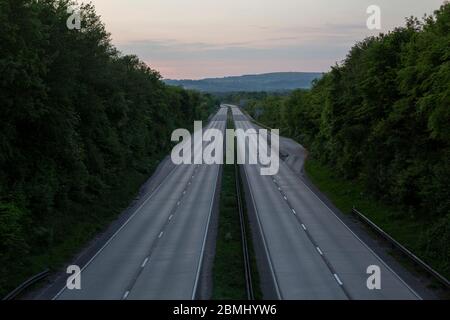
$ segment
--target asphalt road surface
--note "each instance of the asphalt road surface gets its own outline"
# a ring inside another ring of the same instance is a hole
[[[262,237],[265,258],[267,259],[275,293],[275,298],[282,299],[421,299],[418,295],[341,221],[299,177],[281,160],[279,171],[275,176],[261,176],[260,165],[244,164],[244,170],[256,215],[257,227]],[[367,286],[367,268],[372,265],[379,266],[381,273],[381,289],[369,290]],[[236,128],[247,129],[256,128],[248,118],[236,107],[231,107]],[[249,143],[256,143],[257,135],[251,135]]]
[[[194,299],[197,290],[205,245],[220,169],[219,164],[209,165],[182,164],[176,166],[142,204],[81,270],[81,290],[70,290],[65,287],[53,298],[65,300],[82,299]],[[227,108],[220,108],[218,112],[212,119],[208,127],[225,131]],[[199,151],[200,142],[193,146]]]

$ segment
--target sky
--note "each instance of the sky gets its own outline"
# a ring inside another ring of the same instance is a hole
[[[325,72],[333,65],[343,60],[352,45],[368,36],[391,30],[396,27],[404,25],[405,17],[413,16],[422,17],[425,13],[430,14],[442,4],[442,0],[219,0],[91,0],[106,26],[116,47],[125,54],[135,54],[152,68],[158,70],[165,79],[195,79],[235,75],[290,71]],[[370,5],[378,5],[381,10],[381,30],[369,30],[366,24],[369,14],[365,12]]]

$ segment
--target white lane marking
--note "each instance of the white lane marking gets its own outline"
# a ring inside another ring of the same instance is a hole
[[[185,189],[183,192],[183,196],[186,192],[186,191]]]
[[[141,268],[145,267],[146,263],[148,262],[149,258],[147,257],[143,262],[141,265]]]
[[[103,245],[90,259],[81,269],[81,272],[86,269],[113,240],[120,232],[137,214],[146,204],[162,187],[167,180],[173,175],[177,168],[181,168],[181,166],[174,166],[170,171],[155,188],[132,214],[128,218]],[[51,299],[54,300],[58,299],[61,294],[66,290],[67,286],[65,284],[61,290]],[[198,165],[194,170],[198,170],[196,169],[200,166]],[[125,293],[128,297],[129,292]],[[192,183],[189,181],[189,185]],[[191,177],[193,178],[195,174]],[[207,125],[210,126],[211,124]]]
[[[130,291],[126,291],[123,296],[124,301],[126,298],[127,300],[128,294],[129,296]]]
[[[287,198],[288,197],[284,196],[284,199],[287,200]]]
[[[281,187],[278,187],[278,190],[281,191]]]
[[[250,183],[249,184],[249,189],[252,202],[256,214],[255,214],[258,226],[260,231],[262,235],[262,239],[264,250],[268,258],[270,272],[272,277],[274,281],[276,293],[279,301],[280,299],[281,301],[282,297],[281,292],[278,283],[274,270],[273,263],[270,256],[265,238],[262,227],[261,222],[258,215],[258,211],[254,197],[252,187]],[[246,166],[244,164],[244,173],[247,180],[248,182],[249,180]],[[276,181],[273,178],[274,182]]]
[[[180,205],[180,201],[178,201],[177,204],[178,207]]]
[[[399,279],[399,281],[403,283],[410,291],[414,295],[420,300],[424,299],[404,281],[386,262],[382,259],[359,237],[351,230],[349,226],[348,227],[329,206],[310,188],[300,177],[296,176],[301,183],[319,200],[346,229],[370,252],[393,274]]]
[[[305,225],[303,224],[301,224],[302,228],[306,231],[307,230]]]
[[[164,232],[162,231],[161,231],[158,237],[159,238],[161,238]]]
[[[292,210],[293,214],[296,214],[296,212],[293,208]]]
[[[343,284],[337,274],[333,274],[336,280],[341,287]]]
[[[169,221],[173,218],[173,214],[171,214],[168,219]]]
[[[208,234],[209,227],[215,198],[217,189],[217,183],[219,176],[220,170],[217,170],[217,173],[214,185],[214,188],[210,205],[209,212],[207,220],[205,234],[204,234],[201,252],[198,263],[197,268],[196,276],[192,292],[191,299],[192,300],[196,299],[195,298],[196,293],[199,280],[200,272],[205,249],[206,241]]]
[[[319,247],[316,247],[316,248],[320,255],[323,255],[323,253]]]

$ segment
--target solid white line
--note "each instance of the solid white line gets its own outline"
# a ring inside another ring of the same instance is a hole
[[[343,284],[339,278],[337,274],[333,274],[336,280],[341,287]]]
[[[375,253],[373,249],[368,246],[362,239],[353,232],[332,209],[310,188],[301,178],[298,174],[294,173],[292,174],[297,177],[300,182],[320,201],[332,214],[358,241],[371,253],[394,275],[395,275],[400,282],[408,289],[409,289],[411,293],[417,297],[418,299],[423,300],[421,296],[414,290],[394,271],[379,255]],[[294,172],[287,165],[284,161],[280,161],[280,166],[284,166],[288,172]]]
[[[210,205],[208,219],[207,217],[206,229],[203,240],[201,252],[198,263],[195,281],[194,284],[191,297],[191,300],[194,300],[195,298],[196,293],[199,280],[200,272],[205,249],[206,241],[207,239],[210,222],[213,209],[215,197],[217,189],[217,183],[219,178],[220,168],[220,166],[217,171],[217,174],[216,179],[214,185],[214,189]]]
[[[123,300],[127,299],[128,295],[129,295],[130,291],[126,291],[124,295],[123,296]]]
[[[262,238],[263,242],[263,246],[267,257],[268,257],[269,267],[271,274],[272,277],[274,281],[276,293],[278,298],[278,300],[282,300],[282,297],[277,278],[275,274],[272,260],[270,254],[268,250],[266,241],[264,233],[258,214],[258,210],[253,194],[252,186],[250,182],[249,177],[247,173],[247,169],[245,165],[244,166],[244,171],[246,178],[247,183],[249,187],[250,194],[255,212],[255,214],[258,225]],[[273,179],[274,181],[275,183],[275,179]]]
[[[296,175],[295,175],[308,190],[331,212],[338,221],[342,223],[347,230],[365,247],[393,274],[399,279],[399,281],[403,283],[418,299],[423,300],[421,296],[412,289],[394,270],[382,259],[359,237],[351,230],[349,226],[347,226],[329,206],[310,188],[301,178]]]
[[[162,231],[161,231],[158,237],[159,238],[161,238],[164,232]]]
[[[303,224],[301,224],[302,228],[306,231],[307,230],[305,225]]]
[[[323,255],[323,253],[319,247],[316,247],[316,248],[320,255]]]
[[[149,258],[147,257],[143,262],[141,265],[142,268],[145,267],[146,263],[148,262]]]

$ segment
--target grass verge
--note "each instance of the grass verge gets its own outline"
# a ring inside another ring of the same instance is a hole
[[[148,174],[144,174],[136,172],[134,174],[130,173],[129,177],[123,180],[122,185],[118,188],[105,195],[97,202],[90,204],[88,208],[79,208],[79,214],[75,217],[62,215],[54,225],[50,225],[51,229],[60,230],[60,234],[54,236],[52,242],[45,248],[32,248],[31,252],[24,258],[22,264],[16,267],[14,274],[11,274],[5,282],[5,286],[1,288],[0,295],[4,296],[28,278],[48,268],[52,271],[56,271],[66,263],[72,260],[75,254],[88,244],[90,240],[109,226],[111,222],[115,220],[137,195],[141,186],[148,178]],[[37,289],[40,285],[39,283],[30,288],[30,290]],[[156,161],[155,166],[151,168],[150,172],[153,172],[156,167]],[[27,294],[27,290],[22,294]]]
[[[222,186],[220,198],[220,211],[218,232],[216,244],[216,253],[214,262],[213,281],[213,299],[246,299],[245,276],[244,270],[241,238],[239,220],[239,215],[235,185],[234,165],[224,165],[222,180]]]
[[[424,247],[424,242],[426,241],[428,224],[412,217],[405,216],[396,208],[382,203],[372,198],[364,193],[364,187],[357,182],[345,180],[334,173],[332,169],[322,164],[314,158],[309,158],[305,164],[305,170],[312,183],[317,187],[332,201],[334,205],[344,213],[350,213],[353,206],[354,206],[376,224],[395,239],[444,275],[449,276],[439,268],[439,261],[427,260],[423,258],[425,256]],[[404,266],[410,269],[422,271],[410,261],[399,254],[392,252]]]
[[[362,184],[357,182],[344,179],[335,173],[333,169],[321,163],[313,157],[309,157],[305,163],[305,170],[310,179],[333,203],[339,209],[344,213],[350,213],[353,206],[359,210],[382,229],[424,261],[445,277],[450,278],[450,271],[448,267],[449,255],[449,248],[446,237],[450,232],[445,221],[442,221],[440,229],[433,228],[433,223],[424,219],[420,220],[412,216],[405,215],[400,209],[377,200],[367,194]],[[423,273],[423,269],[414,264],[411,260],[403,255],[391,250],[391,254],[404,266],[408,269]],[[432,279],[431,287],[442,288],[441,284]],[[431,240],[436,235],[442,235],[437,238],[438,244]],[[444,295],[449,296],[447,289]],[[265,124],[256,123],[265,127]]]
[[[220,207],[218,233],[216,243],[216,250],[213,269],[213,290],[212,299],[218,300],[233,299],[239,299],[243,300],[247,299],[241,236],[239,211],[236,190],[236,180],[240,176],[236,176],[234,164],[224,164],[223,169],[222,183],[220,199]],[[261,299],[261,293],[259,287],[259,280],[251,237],[247,231],[247,242],[249,251],[252,276],[252,281],[255,299]],[[229,118],[227,122],[227,128],[234,128],[233,120]],[[249,230],[246,214],[245,201],[243,201],[243,208],[246,222],[247,230]]]

